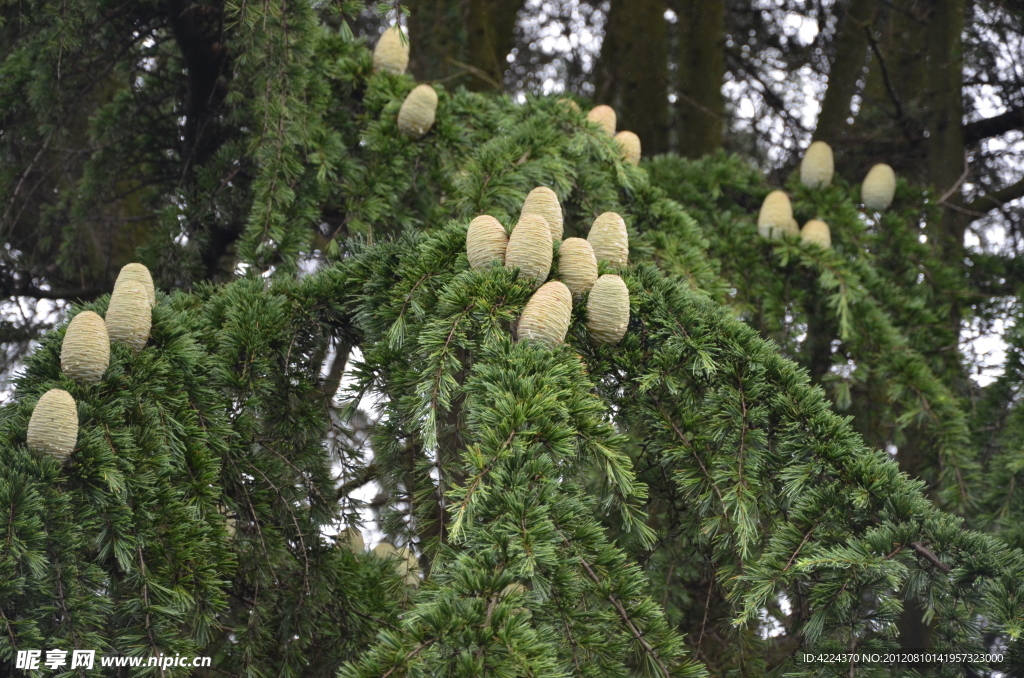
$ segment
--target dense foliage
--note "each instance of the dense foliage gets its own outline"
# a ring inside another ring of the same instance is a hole
[[[63,325],[43,337],[0,416],[0,664],[8,669],[18,649],[60,647],[136,656],[179,653],[214,657],[211,675],[281,676],[506,675],[849,675],[850,666],[802,663],[802,652],[897,649],[914,628],[934,650],[1005,651],[1004,673],[1024,670],[1019,497],[1021,342],[1015,333],[1006,375],[982,392],[970,388],[954,329],[957,309],[974,302],[968,284],[922,236],[939,216],[927,191],[901,182],[894,207],[880,215],[859,211],[856,176],[818,190],[787,183],[799,221],[821,217],[832,227],[833,248],[757,236],[756,210],[772,186],[740,158],[721,154],[693,162],[669,155],[631,167],[608,135],[556,98],[512,99],[441,87],[434,129],[419,141],[400,134],[395,119],[413,78],[372,72],[370,51],[349,27],[358,8],[269,3],[226,7],[220,56],[175,51],[182,17],[87,4],[5,25],[20,41],[3,65],[0,100],[7,114],[37,121],[4,140],[9,158],[45,138],[39,172],[12,161],[4,171],[59,189],[47,207],[18,217],[9,249],[56,260],[68,279],[88,271],[114,224],[139,224],[133,244],[157,276],[159,292],[149,344],[137,355],[117,345],[103,382],[82,387],[59,370]],[[484,212],[511,228],[528,191],[540,184],[554,188],[564,208],[566,237],[585,236],[596,215],[616,210],[630,229],[630,327],[620,345],[595,347],[585,331],[586,299],[576,306],[567,342],[553,350],[513,338],[514,324],[536,285],[501,267],[471,270],[464,253],[467,223]],[[79,445],[65,466],[26,448],[26,424],[38,397],[53,386],[69,390],[79,405]],[[389,540],[415,550],[424,580],[410,587],[390,563],[336,535],[373,514]],[[196,81],[180,111],[175,74],[196,58],[224,59],[222,76],[202,94]],[[3,176],[10,206],[24,205],[18,177]],[[108,295],[75,308],[104,314]],[[371,482],[379,493],[370,503],[354,498]]]

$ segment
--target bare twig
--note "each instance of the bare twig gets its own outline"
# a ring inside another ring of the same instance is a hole
[[[912,542],[910,545],[918,554],[928,560],[943,572],[949,574],[953,568],[940,560],[934,552],[919,542]]]

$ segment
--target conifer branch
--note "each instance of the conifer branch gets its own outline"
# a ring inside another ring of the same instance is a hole
[[[658,666],[665,678],[671,678],[671,672],[662,660],[655,648],[650,645],[644,637],[642,632],[638,629],[622,604],[613,593],[609,593],[607,599],[611,602],[619,616],[630,631],[634,638]],[[583,566],[592,582],[600,587],[601,581],[585,558],[579,555],[579,561]],[[562,535],[564,545],[568,548],[573,548],[571,542]]]
[[[920,542],[912,542],[910,545],[915,551],[933,564],[945,574],[949,574],[954,569],[940,560],[933,551],[932,551]]]
[[[379,468],[375,461],[371,461],[357,473],[355,477],[349,480],[338,487],[336,501],[340,501],[345,498],[353,491],[365,485],[375,479],[379,473]]]
[[[422,643],[421,643],[404,657],[403,664],[408,662],[411,659],[418,655],[418,654],[432,645],[439,639],[431,639]],[[389,678],[398,668],[398,666],[394,666],[383,674],[380,678]]]
[[[1016,107],[995,116],[974,121],[963,125],[963,131],[964,143],[970,145],[985,139],[1001,135],[1024,127],[1024,108]]]

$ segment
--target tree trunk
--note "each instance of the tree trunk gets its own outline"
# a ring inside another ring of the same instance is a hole
[[[448,60],[449,56],[459,60],[463,55],[463,45],[465,41],[465,31],[462,22],[461,4],[459,0],[409,0],[406,4],[410,10],[408,25],[410,44],[410,71],[418,81],[434,81],[448,78],[459,69]]]
[[[410,69],[418,80],[435,80],[448,79],[475,91],[502,90],[508,55],[514,46],[514,31],[522,0],[413,0],[407,3],[410,9],[409,27],[410,37]]]
[[[964,155],[962,81],[962,37],[965,15],[965,0],[935,0],[929,26],[929,48],[927,54],[930,80],[928,107],[928,179],[940,196],[959,193],[958,185],[964,169]],[[946,209],[938,232],[939,247],[948,263],[958,265],[963,261],[964,245],[964,226],[952,210]]]
[[[862,5],[855,5],[843,23],[816,137],[829,141],[836,153],[837,172],[859,181],[874,163],[889,163],[899,175],[919,184],[927,182],[926,116],[924,102],[928,88],[928,66],[923,56],[929,48],[928,40],[929,4],[919,0],[905,0],[897,6],[875,3],[876,17],[869,31],[865,29],[866,14]],[[847,125],[852,97],[860,90],[861,99],[853,125]],[[866,55],[869,72],[862,76]],[[864,78],[863,87],[858,87],[857,79]],[[859,41],[864,48],[861,52],[855,43]]]
[[[852,99],[858,92],[858,82],[867,63],[869,44],[868,31],[874,23],[878,0],[865,0],[857,2],[848,1],[837,5],[836,12],[840,15],[838,33],[835,39],[835,53],[830,66],[828,84],[814,135],[816,139],[826,141],[836,150],[841,152],[850,134],[848,120],[851,116]]]
[[[676,0],[670,4],[678,16],[675,56],[678,100],[674,107],[674,119],[672,125],[673,147],[679,154],[691,158],[697,158],[712,153],[722,145],[724,126],[724,107],[722,91],[725,70],[724,51],[725,19],[725,4],[719,0]]]
[[[613,0],[606,24],[606,30],[597,67],[595,71],[596,101],[610,105],[616,110],[619,130],[629,130],[639,135],[645,156],[668,151],[668,34],[664,3],[657,0]]]

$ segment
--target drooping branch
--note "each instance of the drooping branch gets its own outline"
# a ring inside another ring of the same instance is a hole
[[[985,139],[1001,135],[1009,131],[1024,128],[1024,107],[1011,109],[999,115],[968,123],[963,126],[963,135],[965,144],[973,144]]]
[[[1016,182],[996,191],[979,197],[967,204],[963,205],[964,209],[979,216],[989,211],[1002,207],[1007,203],[1022,197],[1024,197],[1024,177]]]

